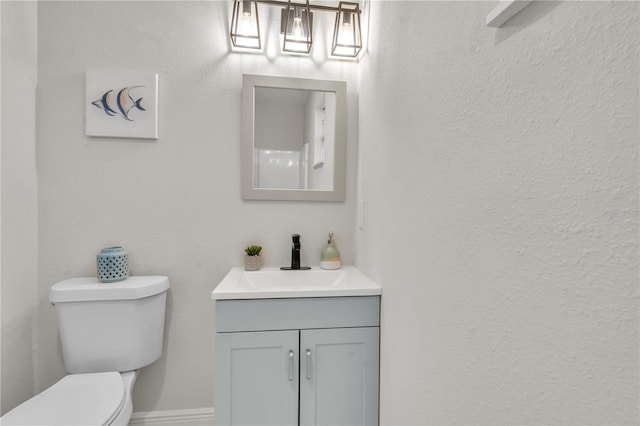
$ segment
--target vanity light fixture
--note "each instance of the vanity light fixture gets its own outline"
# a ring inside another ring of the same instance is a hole
[[[362,47],[361,37],[360,14],[359,4],[355,3],[340,2],[339,5],[334,28],[332,48],[332,55],[336,56],[353,57],[357,57]]]
[[[256,1],[252,0],[235,0],[233,10],[231,25],[230,37],[233,44],[236,47],[255,49],[261,49],[261,43],[259,25],[258,10]]]
[[[262,49],[258,15],[258,3],[273,6],[282,7],[280,29],[283,38],[281,51],[286,52],[308,54],[312,48],[313,40],[313,14],[311,10],[327,11],[336,13],[331,52],[332,56],[354,58],[358,56],[362,47],[360,17],[361,12],[359,3],[349,2],[340,2],[337,7],[310,4],[309,0],[304,0],[304,3],[295,3],[290,0],[234,0],[234,3],[230,35],[233,46],[252,49]]]
[[[283,44],[282,51],[294,53],[309,53],[312,45],[312,28],[313,16],[310,10],[309,0],[303,5],[298,5],[294,4],[289,0],[286,8],[281,10],[281,34],[283,34]]]

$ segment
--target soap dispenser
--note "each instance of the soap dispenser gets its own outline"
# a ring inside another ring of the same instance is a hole
[[[339,269],[341,266],[341,261],[340,254],[338,250],[335,246],[333,238],[334,234],[333,232],[329,232],[329,237],[328,242],[322,252],[320,266],[322,269],[331,270]]]

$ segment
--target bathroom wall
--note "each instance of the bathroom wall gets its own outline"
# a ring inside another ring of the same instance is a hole
[[[165,353],[160,361],[142,371],[134,391],[134,411],[182,410],[213,407],[213,353],[214,307],[209,294],[231,267],[241,265],[244,246],[254,243],[263,244],[266,264],[289,264],[292,232],[302,234],[303,262],[317,264],[328,230],[334,230],[347,263],[354,263],[354,229],[357,146],[357,63],[346,61],[324,61],[322,55],[328,36],[318,24],[318,49],[311,58],[295,58],[278,55],[275,35],[268,35],[266,54],[230,54],[227,34],[232,2],[120,2],[48,1],[39,3],[38,171],[39,175],[40,242],[38,349],[36,356],[37,390],[43,389],[64,375],[53,309],[47,299],[49,287],[60,279],[95,275],[95,253],[102,247],[118,244],[128,249],[132,274],[167,274],[171,280]],[[341,203],[243,202],[240,197],[241,86],[243,73],[346,80],[348,89],[348,149],[347,200]],[[159,73],[159,139],[155,141],[89,138],[84,135],[84,102],[85,70],[89,67]],[[279,19],[279,8],[264,8],[262,28],[275,27]]]
[[[499,30],[485,27],[485,17],[498,2],[383,2],[371,2],[371,35],[367,54],[360,63],[359,88],[360,169],[358,198],[363,199],[365,227],[356,234],[357,264],[383,285],[381,353],[381,423],[388,425],[606,425],[639,424],[638,251],[639,227],[639,4],[635,2],[534,2]]]
[[[1,295],[1,334],[0,415],[32,396],[34,392],[33,382],[34,372],[32,357],[37,301],[37,180],[35,157],[36,135],[37,34],[37,2],[1,1],[0,5],[1,25],[1,90],[2,94],[1,117]]]
[[[2,412],[31,394],[30,375],[39,391],[64,375],[48,288],[59,279],[95,274],[94,255],[103,246],[122,243],[129,251],[134,274],[164,273],[172,277],[166,351],[160,362],[142,371],[134,398],[137,411],[209,408],[213,402],[212,340],[214,311],[208,294],[230,266],[239,265],[243,245],[263,243],[268,263],[288,263],[289,233],[302,233],[306,259],[315,264],[329,228],[334,230],[346,263],[354,261],[383,285],[381,421],[385,424],[638,424],[638,5],[632,2],[535,2],[501,29],[486,28],[483,21],[496,2],[372,2],[370,47],[360,63],[282,57],[270,46],[265,55],[228,53],[229,2],[40,2],[37,30],[34,25],[35,2],[19,2],[22,23],[7,12],[19,3],[2,2]],[[331,204],[242,202],[239,195],[240,86],[242,72],[348,80],[349,132],[347,202]],[[84,71],[89,67],[158,72],[160,77],[160,140],[154,141],[96,139],[84,137]],[[28,96],[9,95],[4,80],[10,72],[32,92],[36,31],[39,75],[37,142],[39,220],[36,213],[32,143],[30,106],[15,120],[4,103],[30,102]],[[35,313],[36,286],[39,312],[34,374],[31,370],[29,315]],[[356,199],[364,200],[365,229],[353,231]],[[7,59],[6,43],[16,46],[26,59]],[[21,134],[28,143],[9,146],[5,134]],[[39,277],[35,277],[35,231],[39,227]],[[356,154],[359,160],[357,196],[355,171]],[[27,198],[8,202],[10,193]],[[5,213],[12,205],[21,215]],[[266,13],[265,22],[279,19]]]

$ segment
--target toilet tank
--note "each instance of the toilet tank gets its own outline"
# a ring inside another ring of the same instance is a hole
[[[71,374],[113,371],[125,372],[138,369],[157,361],[162,354],[167,289],[169,289],[169,279],[165,276],[131,276],[125,280],[113,283],[101,283],[95,278],[73,278],[54,284],[50,290],[49,299],[55,306],[61,345],[66,371]]]

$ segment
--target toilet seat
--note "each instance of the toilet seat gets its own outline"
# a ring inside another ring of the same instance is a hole
[[[66,376],[54,385],[5,414],[0,420],[0,424],[4,426],[15,425],[109,425],[119,413],[125,404],[125,387],[120,372],[106,372],[104,373],[74,374]]]

